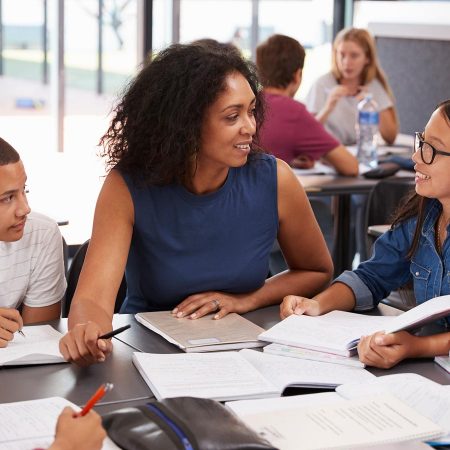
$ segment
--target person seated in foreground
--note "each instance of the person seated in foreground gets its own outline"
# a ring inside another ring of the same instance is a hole
[[[56,222],[41,214],[31,212],[27,200],[26,182],[27,178],[24,166],[17,151],[8,143],[0,137],[0,347],[6,347],[14,337],[14,333],[20,330],[24,324],[53,320],[59,318],[62,299],[65,291],[66,285],[62,243],[62,238]]]
[[[77,416],[75,411],[71,407],[66,407],[60,414],[56,425],[55,438],[48,450],[98,450],[102,448],[102,443],[106,436],[106,432],[103,427],[101,422],[101,418],[95,411],[91,410],[84,416]]]
[[[111,330],[116,295],[126,268],[127,295],[120,312],[135,313],[145,311],[172,310],[174,317],[198,318],[213,313],[216,320],[232,312],[240,314],[272,304],[278,304],[289,293],[312,296],[329,284],[333,268],[331,258],[302,186],[287,164],[259,150],[253,141],[263,118],[263,102],[254,66],[234,50],[195,45],[172,45],[163,51],[139,73],[118,105],[110,127],[102,140],[110,170],[97,201],[92,237],[69,314],[69,332],[60,340],[60,349],[66,360],[82,365],[103,361],[112,350],[111,342],[97,337]],[[269,254],[277,237],[289,269],[268,279]]]
[[[335,168],[338,173],[342,175],[354,176],[358,175],[358,160],[344,146],[325,130],[324,126],[309,112],[303,104],[293,99],[301,84],[305,53],[300,43],[291,37],[277,34],[270,37],[258,46],[256,52],[256,62],[259,74],[264,87],[264,95],[267,105],[265,121],[260,133],[259,144],[277,157],[282,159],[295,168],[309,168],[313,166],[315,161],[320,159]]]
[[[447,267],[450,263],[450,241],[448,234],[450,219],[450,182],[448,176],[450,172],[450,100],[446,100],[437,107],[422,133],[416,133],[415,152],[412,157],[415,163],[416,179],[415,192],[398,212],[390,230],[383,234],[375,243],[372,258],[362,263],[354,272],[347,271],[337,278],[329,288],[312,298],[288,296],[283,300],[281,307],[281,318],[294,314],[321,315],[333,310],[362,311],[373,308],[392,291],[412,281],[417,304],[438,296],[450,294],[450,280]],[[358,347],[359,359],[367,365],[383,368],[389,368],[406,358],[448,355],[450,348],[450,331],[428,336],[416,336],[406,331],[387,334],[380,332],[361,338]],[[447,330],[450,323],[448,317],[441,322]]]

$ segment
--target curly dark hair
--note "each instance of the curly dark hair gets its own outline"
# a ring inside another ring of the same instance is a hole
[[[165,185],[173,183],[186,183],[190,176],[193,162],[196,154],[199,150],[202,124],[207,109],[226,88],[226,78],[229,74],[238,72],[246,78],[256,98],[255,115],[257,130],[262,123],[264,114],[264,109],[260,86],[253,63],[244,59],[235,51],[229,50],[225,47],[211,49],[207,46],[175,44],[162,51],[131,81],[120,101],[114,109],[115,114],[109,128],[99,143],[104,146],[100,156],[106,157],[108,170],[115,167],[146,185]],[[256,146],[252,145],[251,154],[261,151]]]

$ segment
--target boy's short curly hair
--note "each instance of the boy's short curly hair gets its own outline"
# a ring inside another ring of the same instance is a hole
[[[298,69],[303,69],[305,57],[305,51],[302,45],[296,40],[288,36],[278,34],[274,34],[256,48],[256,63],[260,77],[264,87],[286,88],[292,82],[294,75]]]
[[[108,130],[100,142],[103,146],[102,156],[106,156],[109,169],[115,167],[148,185],[164,185],[172,183],[184,183],[188,179],[193,160],[200,147],[201,130],[206,110],[226,88],[226,77],[232,73],[240,73],[246,78],[256,98],[255,113],[257,128],[263,121],[263,107],[261,91],[254,65],[240,56],[238,52],[222,47],[212,48],[208,46],[175,44],[162,51],[146,66],[140,72],[127,88],[122,98],[114,110],[115,115]],[[255,147],[252,152],[258,151]]]

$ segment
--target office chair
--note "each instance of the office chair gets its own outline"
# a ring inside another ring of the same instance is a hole
[[[374,186],[368,196],[365,213],[365,220],[363,233],[367,234],[367,244],[365,250],[366,254],[361,256],[361,261],[367,260],[370,256],[373,243],[375,239],[371,238],[367,231],[369,226],[390,224],[394,214],[403,201],[407,199],[414,189],[414,179],[409,177],[394,177],[381,180]]]
[[[360,260],[363,261],[370,257],[372,252],[372,246],[376,239],[373,235],[368,232],[368,227],[374,225],[379,225],[390,224],[397,209],[412,193],[414,189],[414,179],[409,177],[394,177],[381,180],[377,183],[369,194],[366,209],[365,229],[366,237],[366,255]],[[416,305],[412,283],[408,283],[392,293],[382,302],[403,310],[408,310]]]
[[[68,270],[69,252],[68,245],[64,237],[62,235],[63,258],[64,264],[64,269],[66,277],[67,277]]]
[[[67,317],[69,313],[70,307],[76,288],[89,244],[89,240],[88,240],[82,244],[73,257],[67,276],[67,287],[65,295],[65,299],[62,306],[62,317]],[[126,280],[124,274],[116,299],[114,312],[118,313],[123,302],[126,296]]]
[[[308,197],[315,216],[323,234],[329,251],[332,255],[334,245],[333,238],[333,218],[330,205],[321,198],[312,196]],[[277,240],[275,240],[274,244],[269,257],[269,271],[268,278],[288,269],[288,267]]]

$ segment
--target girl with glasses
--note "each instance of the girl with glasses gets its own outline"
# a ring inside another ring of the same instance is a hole
[[[311,299],[291,295],[286,297],[281,306],[281,314],[283,318],[291,314],[304,314],[315,316],[334,310],[362,311],[372,309],[391,292],[409,283],[413,284],[415,298],[418,305],[434,297],[450,294],[450,241],[447,236],[450,222],[450,184],[449,180],[450,166],[450,142],[450,100],[446,100],[437,107],[426,126],[424,133],[416,136],[416,150],[412,158],[415,164],[415,191],[397,213],[390,230],[382,235],[375,243],[372,258],[362,263],[354,272],[346,271],[335,280],[329,288]],[[391,334],[380,332],[361,338],[358,348],[359,359],[368,365],[383,368],[390,368],[405,358],[426,357],[448,354],[450,347],[450,316],[435,323],[440,333],[432,335],[419,336],[403,331]]]

